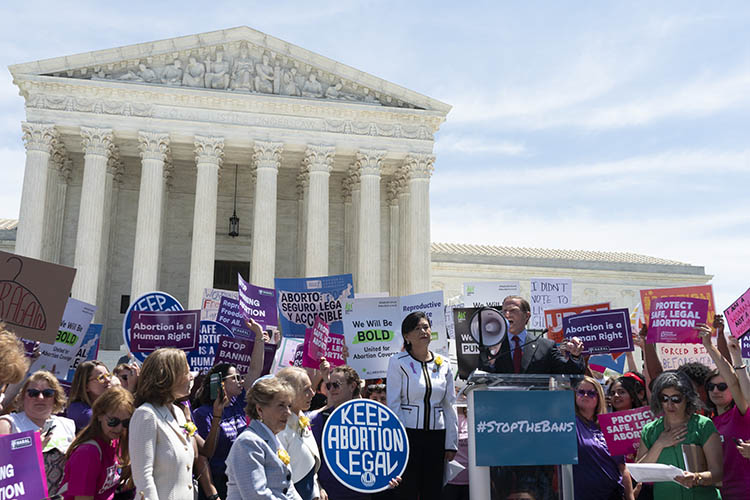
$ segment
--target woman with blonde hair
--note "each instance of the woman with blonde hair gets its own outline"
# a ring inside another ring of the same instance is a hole
[[[104,392],[94,403],[92,410],[92,419],[70,446],[67,452],[63,485],[59,492],[65,500],[82,500],[92,498],[96,500],[112,500],[119,484],[129,476],[128,429],[131,416],[134,410],[133,395],[123,387],[112,387]]]
[[[194,459],[193,435],[195,431],[195,425],[187,422],[183,411],[174,402],[189,395],[191,376],[184,351],[173,348],[162,348],[151,353],[143,363],[135,396],[136,409],[131,420],[132,432],[128,433],[132,475],[136,490],[136,496],[145,500],[193,499],[192,467]]]
[[[9,385],[21,382],[29,367],[29,362],[27,358],[22,344],[14,334],[6,329],[4,323],[0,323],[0,409],[2,411],[5,393]]]
[[[79,432],[89,423],[92,415],[92,405],[99,396],[112,385],[112,376],[103,362],[96,360],[90,360],[82,363],[76,368],[71,386],[69,398],[69,407],[67,413],[68,417],[74,420],[76,427],[76,431]]]
[[[55,495],[62,479],[63,473],[65,454],[75,437],[75,425],[72,420],[55,414],[63,410],[66,401],[65,394],[56,377],[48,371],[37,371],[27,378],[15,400],[15,408],[20,411],[0,417],[0,435],[11,434],[29,431],[42,431],[43,455],[47,480],[49,496]]]

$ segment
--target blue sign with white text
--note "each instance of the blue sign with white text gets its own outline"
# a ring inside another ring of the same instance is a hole
[[[573,394],[569,391],[506,391],[478,390],[473,392],[474,404],[474,437],[476,445],[476,465],[481,466],[502,466],[578,464],[578,455]]]
[[[187,358],[191,371],[206,371],[213,367],[220,336],[234,337],[233,333],[225,326],[215,321],[205,320],[200,321],[199,340],[197,349],[186,352]]]
[[[123,339],[129,350],[131,345],[130,329],[132,313],[134,310],[141,311],[183,311],[184,309],[178,300],[172,296],[164,292],[154,291],[145,294],[132,302],[127,311],[123,320]],[[134,352],[134,356],[141,362],[145,361],[146,353]]]
[[[306,330],[313,328],[316,317],[320,317],[322,321],[328,325],[331,333],[344,335],[343,317],[343,301],[354,297],[353,279],[351,274],[329,276],[301,278],[275,278],[275,285],[279,324],[283,337],[305,338]]]
[[[322,449],[328,467],[336,479],[348,488],[361,493],[374,493],[388,489],[390,480],[402,475],[408,462],[409,446],[406,430],[396,415],[383,404],[368,399],[355,399],[342,404],[333,411],[324,426],[322,438]]]

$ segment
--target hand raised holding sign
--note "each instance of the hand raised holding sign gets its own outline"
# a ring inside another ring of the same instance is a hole
[[[583,342],[577,337],[572,337],[567,339],[560,344],[558,348],[561,353],[566,353],[570,356],[576,358],[580,356],[584,348]]]

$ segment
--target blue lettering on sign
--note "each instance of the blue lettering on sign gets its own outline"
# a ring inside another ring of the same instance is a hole
[[[365,399],[358,399],[349,401],[339,406],[332,412],[323,429],[322,447],[327,464],[335,478],[350,489],[363,493],[374,493],[388,489],[390,480],[403,474],[408,461],[409,445],[406,430],[396,415],[387,407],[380,403]]]
[[[213,366],[220,336],[226,336],[233,337],[233,333],[227,327],[215,321],[203,320],[200,323],[199,341],[197,349],[186,352],[187,360],[191,370],[200,372],[209,370]]]
[[[183,311],[184,309],[178,300],[165,292],[155,291],[143,295],[131,303],[127,311],[123,320],[123,339],[130,352],[131,341],[130,336],[130,328],[132,313],[134,311]],[[145,361],[146,353],[135,352],[134,355],[140,362]]]

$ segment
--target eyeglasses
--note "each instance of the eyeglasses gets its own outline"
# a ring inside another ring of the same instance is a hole
[[[103,384],[111,379],[112,375],[111,373],[103,373],[95,377],[93,377],[88,380],[91,381],[96,381]]]
[[[121,419],[114,417],[108,417],[107,421],[106,422],[108,427],[109,427],[113,428],[118,426],[122,424],[123,428],[127,429],[129,425],[130,419]]]
[[[722,382],[717,384],[715,383],[707,383],[706,386],[708,392],[712,392],[714,389],[718,389],[721,392],[725,392],[728,388],[728,384],[724,382]]]
[[[40,394],[46,399],[53,397],[57,392],[53,389],[49,388],[44,390],[32,389],[27,389],[27,395],[32,398],[38,398]]]
[[[586,390],[580,389],[576,391],[577,395],[581,397],[585,397],[594,398],[598,396],[597,391],[593,390]]]
[[[684,400],[684,396],[680,395],[673,395],[671,396],[663,394],[659,396],[662,403],[672,402],[674,404],[679,404],[683,402]]]
[[[334,382],[336,381],[332,382],[326,382],[325,387],[329,390],[333,388],[338,389],[343,385],[339,382]]]
[[[242,383],[243,379],[243,377],[238,374],[235,374],[231,375],[225,376],[223,380],[227,380],[229,379],[233,380],[238,383]]]

